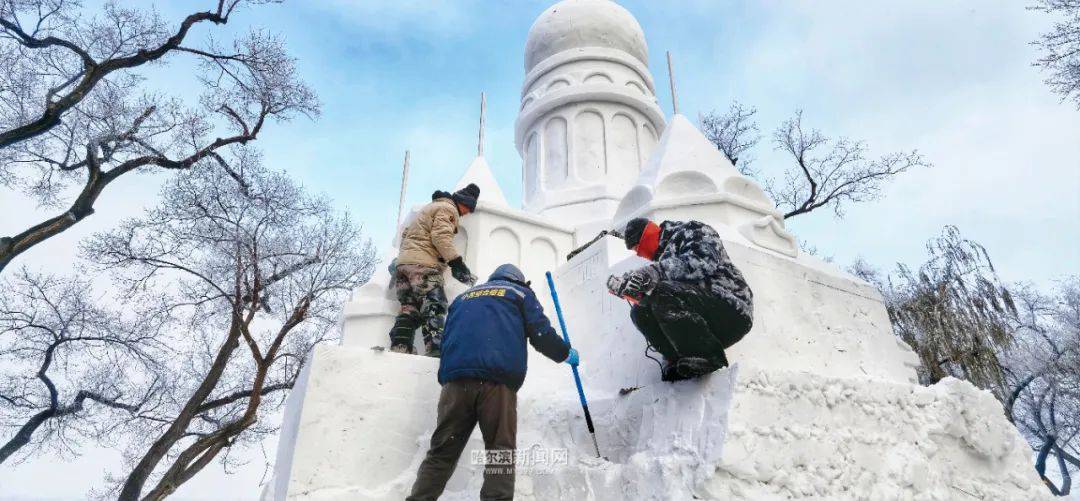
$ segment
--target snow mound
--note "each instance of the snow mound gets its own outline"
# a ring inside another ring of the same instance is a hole
[[[869,379],[846,379],[771,371],[745,371],[730,412],[731,425],[723,457],[716,475],[706,483],[710,498],[721,499],[974,499],[1019,500],[1049,499],[1049,495],[1032,472],[1027,444],[1003,416],[1001,405],[988,393],[960,380],[948,379],[931,387]]]

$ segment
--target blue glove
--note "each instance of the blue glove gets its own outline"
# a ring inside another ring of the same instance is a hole
[[[579,355],[577,350],[570,347],[568,355],[564,362],[576,368],[579,364]]]

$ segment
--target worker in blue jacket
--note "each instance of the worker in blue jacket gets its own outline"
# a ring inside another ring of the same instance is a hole
[[[475,426],[479,423],[487,452],[483,486],[479,495],[482,500],[508,500],[514,497],[514,451],[516,447],[516,393],[524,381],[527,368],[526,339],[537,350],[552,360],[578,366],[578,354],[555,331],[521,271],[510,263],[498,267],[486,283],[473,287],[456,298],[451,305],[444,329],[438,379],[442,389],[437,410],[437,422],[426,457],[420,467],[408,501],[435,500],[442,493]]]

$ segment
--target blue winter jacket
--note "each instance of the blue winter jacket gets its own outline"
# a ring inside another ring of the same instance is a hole
[[[458,296],[450,306],[441,344],[441,357],[438,378],[440,384],[460,379],[474,378],[502,383],[516,392],[524,382],[527,369],[526,338],[541,353],[556,362],[565,361],[570,348],[558,335],[551,325],[535,295],[516,268],[504,265],[491,275],[488,282],[474,287]]]

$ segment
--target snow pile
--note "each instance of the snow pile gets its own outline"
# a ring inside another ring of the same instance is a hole
[[[712,475],[721,455],[726,432],[727,414],[738,370],[728,368],[701,380],[676,384],[657,383],[626,393],[593,398],[590,403],[604,460],[596,458],[579,408],[574,401],[567,407],[566,402],[533,405],[522,423],[524,432],[518,448],[535,443],[544,447],[564,447],[570,451],[569,465],[523,478],[524,485],[518,490],[524,499],[617,499],[691,499],[706,479]],[[562,413],[554,412],[558,406],[564,409]]]
[[[744,371],[730,414],[731,427],[718,473],[707,483],[710,497],[720,499],[824,498],[829,499],[967,499],[1024,500],[1050,498],[1032,471],[1027,444],[1003,416],[1001,405],[990,394],[962,381],[949,379],[930,387],[868,379],[846,379],[772,371]]]
[[[565,366],[561,376],[530,377],[534,393],[519,400],[518,450],[545,452],[547,461],[519,465],[517,499],[661,500],[666,499],[965,499],[1030,500],[1050,497],[1032,472],[1026,444],[1004,418],[994,397],[959,380],[948,380],[929,388],[868,378],[838,378],[795,372],[742,368],[725,369],[702,379],[672,384],[653,381],[629,393],[595,392],[588,395],[603,459],[597,459]],[[437,360],[354,347],[320,347],[289,404],[290,418],[283,430],[275,476],[278,481],[264,492],[264,499],[347,500],[399,500],[406,497],[435,426]],[[472,452],[484,449],[479,430],[475,430],[442,499],[474,500],[482,482],[482,466],[471,463]],[[552,459],[563,450],[564,463]]]

